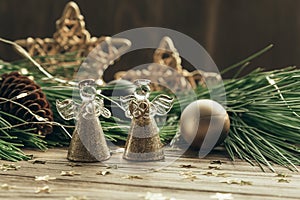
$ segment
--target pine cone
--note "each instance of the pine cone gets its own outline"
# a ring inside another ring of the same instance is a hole
[[[46,95],[42,91],[40,87],[36,83],[25,76],[20,75],[18,72],[10,72],[12,73],[2,75],[0,81],[0,97],[8,99],[12,99],[23,93],[23,94],[30,93],[30,94],[22,98],[15,99],[14,101],[19,103],[28,108],[35,114],[42,117],[48,121],[53,121],[53,114],[50,108],[50,105],[46,99]],[[4,100],[0,100],[0,110],[10,114],[24,120],[28,122],[38,122],[35,116],[32,115],[29,111],[22,107],[14,103],[10,102],[4,102]],[[32,124],[25,127],[18,127],[23,129],[26,128],[36,128],[36,133],[43,135],[48,134],[52,132],[52,125],[47,123],[41,124]],[[21,123],[20,121],[15,119],[11,117],[4,116],[6,120],[13,124],[17,124]]]

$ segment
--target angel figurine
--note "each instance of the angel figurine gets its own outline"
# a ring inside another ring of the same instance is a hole
[[[150,80],[144,79],[139,79],[134,82],[136,88],[134,94],[123,97],[121,97],[121,105],[125,111],[125,116],[132,119],[131,125],[125,147],[123,158],[128,160],[139,161],[154,161],[164,159],[164,153],[162,147],[163,146],[160,140],[159,134],[159,130],[154,119],[155,114],[161,116],[167,114],[170,110],[172,106],[173,102],[173,98],[163,94],[156,96],[150,103],[149,99],[150,92]]]
[[[79,88],[80,96],[83,102],[80,104],[70,99],[67,99],[63,101],[58,101],[57,99],[56,105],[58,112],[64,120],[76,119],[77,121],[70,145],[67,158],[72,161],[87,162],[91,162],[102,161],[106,160],[110,158],[110,152],[106,142],[102,128],[98,117],[101,115],[104,117],[109,118],[111,115],[110,111],[104,107],[103,99],[95,96],[97,92],[95,86],[95,81],[91,79],[87,79],[82,81],[78,83]]]

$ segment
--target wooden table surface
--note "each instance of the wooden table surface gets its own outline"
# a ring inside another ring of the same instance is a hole
[[[66,160],[67,149],[51,149],[46,152],[32,151],[27,149],[26,153],[34,155],[34,161],[25,161],[14,163],[4,161],[0,161],[0,199],[66,199],[70,200],[89,199],[124,199],[128,200],[141,199],[162,200],[173,199],[171,200],[186,199],[204,200],[211,199],[262,199],[267,200],[290,199],[300,199],[300,172],[292,172],[279,166],[275,166],[277,173],[267,172],[262,172],[260,168],[239,160],[232,162],[228,158],[222,151],[215,151],[205,158],[200,159],[190,154],[185,155],[171,163],[165,161],[148,163],[138,163],[126,162],[120,158],[122,153],[115,153],[107,163],[73,163]],[[46,175],[57,179],[47,181],[37,181],[36,178],[46,178]],[[4,170],[11,164],[21,167],[15,170]],[[62,171],[69,173],[75,173],[75,176],[61,176]],[[172,152],[166,151],[166,158],[174,158]],[[277,177],[280,172],[285,177]],[[48,188],[40,189],[46,186],[50,187]],[[165,165],[162,169],[159,167]]]

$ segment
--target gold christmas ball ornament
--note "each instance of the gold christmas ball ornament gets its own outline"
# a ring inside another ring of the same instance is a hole
[[[200,149],[203,144],[203,148],[209,149],[223,142],[228,135],[230,128],[230,122],[229,117],[224,107],[218,103],[212,100],[206,99],[195,101],[188,105],[184,110],[181,116],[180,123],[180,128],[181,134],[183,138],[192,148],[196,149]]]

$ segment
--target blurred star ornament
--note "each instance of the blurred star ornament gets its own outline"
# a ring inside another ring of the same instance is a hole
[[[77,78],[81,80],[88,78],[91,79],[89,78],[95,79],[96,83],[99,85],[104,85],[104,82],[102,78],[103,76],[104,71],[109,67],[107,66],[114,64],[115,61],[131,47],[131,42],[128,40],[124,38],[115,38],[107,37],[102,41],[90,52],[88,56],[82,64],[80,70],[77,74]]]
[[[150,81],[145,79],[139,79],[134,82],[136,89],[133,95],[129,95],[121,98],[121,104],[124,110],[126,116],[132,119],[131,125],[125,147],[125,151],[123,157],[125,159],[135,161],[154,161],[164,159],[164,153],[162,148],[162,144],[160,140],[159,134],[159,130],[154,119],[154,115],[166,115],[172,107],[173,102],[173,98],[166,95],[161,94],[154,98],[151,102],[148,100],[150,93]]]
[[[68,153],[68,159],[72,161],[87,162],[91,162],[102,161],[106,160],[110,158],[110,152],[106,142],[102,128],[98,118],[101,114],[104,117],[109,118],[111,114],[104,106],[103,99],[96,97],[95,81],[91,79],[87,79],[79,82],[79,86],[80,94],[82,101],[81,105],[69,99],[62,101],[57,101],[56,103],[57,109],[59,113],[65,120],[69,120],[75,118],[77,121],[75,129],[72,138]]]
[[[168,66],[176,70],[184,79],[178,80],[175,79],[178,85],[182,88],[187,86],[185,85],[189,85],[193,88],[195,88],[199,85],[203,85],[201,86],[206,87],[208,82],[210,82],[209,84],[217,83],[221,81],[221,77],[218,73],[210,72],[206,72],[198,69],[191,72],[190,72],[183,68],[182,63],[182,61],[180,55],[178,51],[175,47],[174,43],[170,37],[164,36],[160,42],[159,46],[155,51],[153,55],[153,59],[154,63],[157,63],[161,65]]]
[[[212,147],[221,143],[225,140],[228,135],[230,128],[230,122],[229,117],[226,111],[223,106],[216,102],[208,99],[194,101],[188,105],[184,110],[181,116],[180,123],[180,131],[183,138],[192,148],[196,149],[200,149],[205,142],[205,146],[202,147],[209,149],[209,146],[213,146]]]
[[[173,42],[170,37],[163,37],[161,41],[160,42],[159,46],[155,51],[153,55],[153,60],[154,62],[159,64],[168,66],[173,68],[180,73],[182,72],[181,59],[177,50],[175,47]]]
[[[162,85],[168,85],[172,87],[172,90],[177,91],[188,90],[193,89],[200,85],[204,87],[208,85],[213,85],[221,81],[221,77],[219,74],[212,72],[207,72],[200,70],[195,70],[190,72],[183,68],[180,55],[173,42],[171,38],[166,36],[161,39],[158,47],[155,51],[153,55],[153,64],[150,65],[143,69],[134,69],[126,71],[120,71],[115,74],[115,79],[125,79],[131,81],[133,81],[137,79],[146,78],[150,80],[154,79],[160,82],[157,84],[153,84],[153,90],[163,90]],[[159,79],[156,77],[160,77]]]

